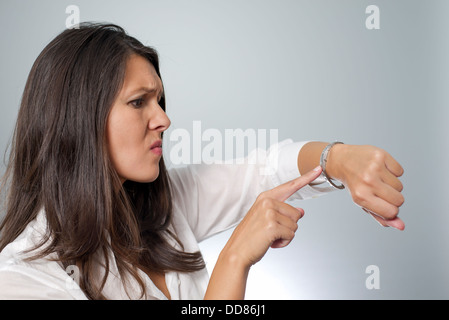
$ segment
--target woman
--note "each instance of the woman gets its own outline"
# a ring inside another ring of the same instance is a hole
[[[114,25],[82,24],[79,29],[65,30],[46,47],[34,63],[25,88],[17,122],[7,175],[9,187],[6,215],[1,225],[0,256],[0,298],[63,299],[136,299],[140,298],[171,299],[243,299],[249,268],[261,259],[269,247],[284,247],[291,241],[304,211],[284,203],[290,196],[300,199],[322,194],[334,189],[323,180],[332,179],[341,181],[350,191],[355,202],[367,210],[383,225],[403,229],[405,224],[396,216],[404,200],[401,194],[402,185],[398,178],[403,172],[402,168],[388,153],[375,147],[313,142],[283,142],[267,152],[251,153],[259,162],[253,165],[197,165],[166,171],[162,155],[162,135],[171,123],[165,112],[165,96],[156,52],[125,33],[123,29]],[[213,234],[236,225],[235,230],[220,254],[210,280],[197,243]],[[259,175],[259,169],[273,165],[270,154],[274,151],[278,157],[280,166],[274,175]]]

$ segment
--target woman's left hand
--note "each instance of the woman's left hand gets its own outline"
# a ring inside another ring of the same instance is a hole
[[[326,169],[327,174],[331,177],[341,181],[349,191],[354,202],[363,208],[362,209],[369,213],[383,226],[390,226],[398,229],[403,230],[405,226],[403,221],[398,216],[399,208],[404,202],[404,198],[402,194],[403,186],[398,177],[402,176],[404,171],[401,165],[387,152],[377,147],[365,145],[350,145],[336,144],[331,149],[328,158]]]

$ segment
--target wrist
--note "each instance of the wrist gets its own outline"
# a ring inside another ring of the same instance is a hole
[[[249,260],[243,257],[242,255],[235,251],[225,246],[225,247],[221,252],[217,260],[217,263],[227,266],[233,270],[238,270],[244,273],[248,273],[252,265]]]
[[[335,179],[344,183],[345,181],[343,166],[344,166],[344,156],[347,152],[349,145],[341,144],[335,144],[330,150],[327,159],[326,169],[326,173],[329,178]]]
[[[250,267],[247,267],[243,264],[240,256],[229,251],[225,247],[220,254],[211,275],[208,287],[204,298],[207,299],[232,300],[236,299],[240,300],[244,299],[247,279],[248,277]]]

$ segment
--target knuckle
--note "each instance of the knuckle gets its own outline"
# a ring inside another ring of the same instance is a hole
[[[265,191],[263,192],[262,192],[257,196],[256,201],[260,202],[261,201],[266,198],[267,198],[267,192]]]
[[[288,240],[292,240],[295,236],[295,232],[293,231],[291,231],[289,236]]]
[[[296,212],[294,215],[293,220],[296,224],[302,216],[303,215],[299,212]]]
[[[379,161],[373,161],[369,164],[368,169],[369,171],[373,173],[377,173],[381,172],[382,167]]]
[[[295,180],[289,181],[287,185],[288,185],[288,187],[293,189],[294,188],[298,185],[298,181],[296,178]]]
[[[271,209],[267,209],[265,212],[265,216],[266,218],[269,222],[270,223],[275,220],[276,213],[275,211]]]
[[[399,202],[399,206],[402,206],[404,204],[405,200],[404,196],[401,194]]]
[[[385,151],[379,148],[377,148],[372,151],[372,159],[378,162],[383,162],[385,159]]]
[[[297,223],[296,222],[293,228],[293,232],[296,232],[297,231],[299,227]]]
[[[352,192],[352,197],[354,202],[360,205],[363,205],[365,202],[365,195],[360,190],[356,190]]]
[[[399,207],[397,207],[395,206],[392,211],[392,215],[394,219],[399,213]]]
[[[363,182],[364,183],[370,186],[372,186],[374,183],[375,179],[373,175],[369,172],[366,172],[362,174],[361,179]]]
[[[275,222],[270,220],[271,221],[267,222],[265,228],[267,233],[270,234],[274,234],[277,228],[275,227],[277,227]]]
[[[399,208],[394,206],[394,207],[389,210],[386,211],[384,215],[385,218],[389,220],[394,219],[397,215],[399,212]]]
[[[273,204],[273,200],[272,199],[267,197],[263,197],[260,201],[260,204],[262,208],[266,209],[271,208]]]

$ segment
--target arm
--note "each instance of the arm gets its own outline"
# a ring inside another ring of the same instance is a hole
[[[211,276],[204,299],[243,299],[244,297],[247,279],[250,268],[262,258],[270,247],[279,248],[287,246],[291,241],[297,228],[297,222],[304,214],[304,210],[300,208],[295,208],[284,202],[294,193],[314,180],[320,175],[322,168],[318,167],[306,174],[272,189],[261,193],[242,221],[236,228],[220,254]]]
[[[297,159],[298,153],[307,142],[294,142],[289,139],[280,142],[266,150],[253,150],[242,163],[227,164],[193,165],[169,170],[173,197],[174,211],[184,215],[198,242],[224,230],[233,227],[239,223],[254,203],[259,194],[298,177]],[[322,188],[313,188],[307,185],[292,196],[289,200],[300,200],[323,195],[334,190],[332,187]]]
[[[223,249],[218,258],[211,276],[204,299],[207,300],[243,300],[245,295],[246,285],[250,267],[243,264],[239,258],[227,249]]]
[[[297,221],[305,214],[301,208],[294,208],[284,202],[291,195],[317,178],[321,172],[319,165],[321,153],[328,143],[322,142],[309,142],[300,149],[297,160],[300,177],[268,191],[262,192],[244,218],[234,231],[231,237],[220,254],[214,269],[206,292],[205,299],[244,299],[247,279],[250,267],[262,258],[270,246],[274,248],[280,248],[288,245],[293,238],[297,227]],[[401,201],[402,184],[396,178],[402,174],[402,167],[386,152],[376,147],[366,146],[334,145],[328,156],[327,175],[344,183],[350,190],[356,203],[371,208],[378,202],[387,200],[381,199],[371,199],[368,195],[374,196],[374,191],[378,188],[390,191],[389,187],[395,189]],[[388,220],[373,215],[382,224],[395,226],[400,229],[402,221],[395,216]],[[363,193],[368,200],[363,200]],[[388,212],[381,212],[388,217]],[[385,180],[389,182],[377,183]]]
[[[403,221],[397,217],[399,211],[399,207],[404,203],[404,198],[401,192],[403,188],[402,184],[398,178],[402,175],[404,171],[400,164],[389,154],[385,151],[377,147],[339,144],[333,146],[329,152],[326,170],[329,177],[341,181],[349,190],[354,202],[362,207],[365,211],[369,213],[383,226],[391,226],[401,230],[405,227]],[[301,174],[319,165],[321,153],[328,143],[324,142],[308,142],[300,151],[298,155],[298,169]]]

